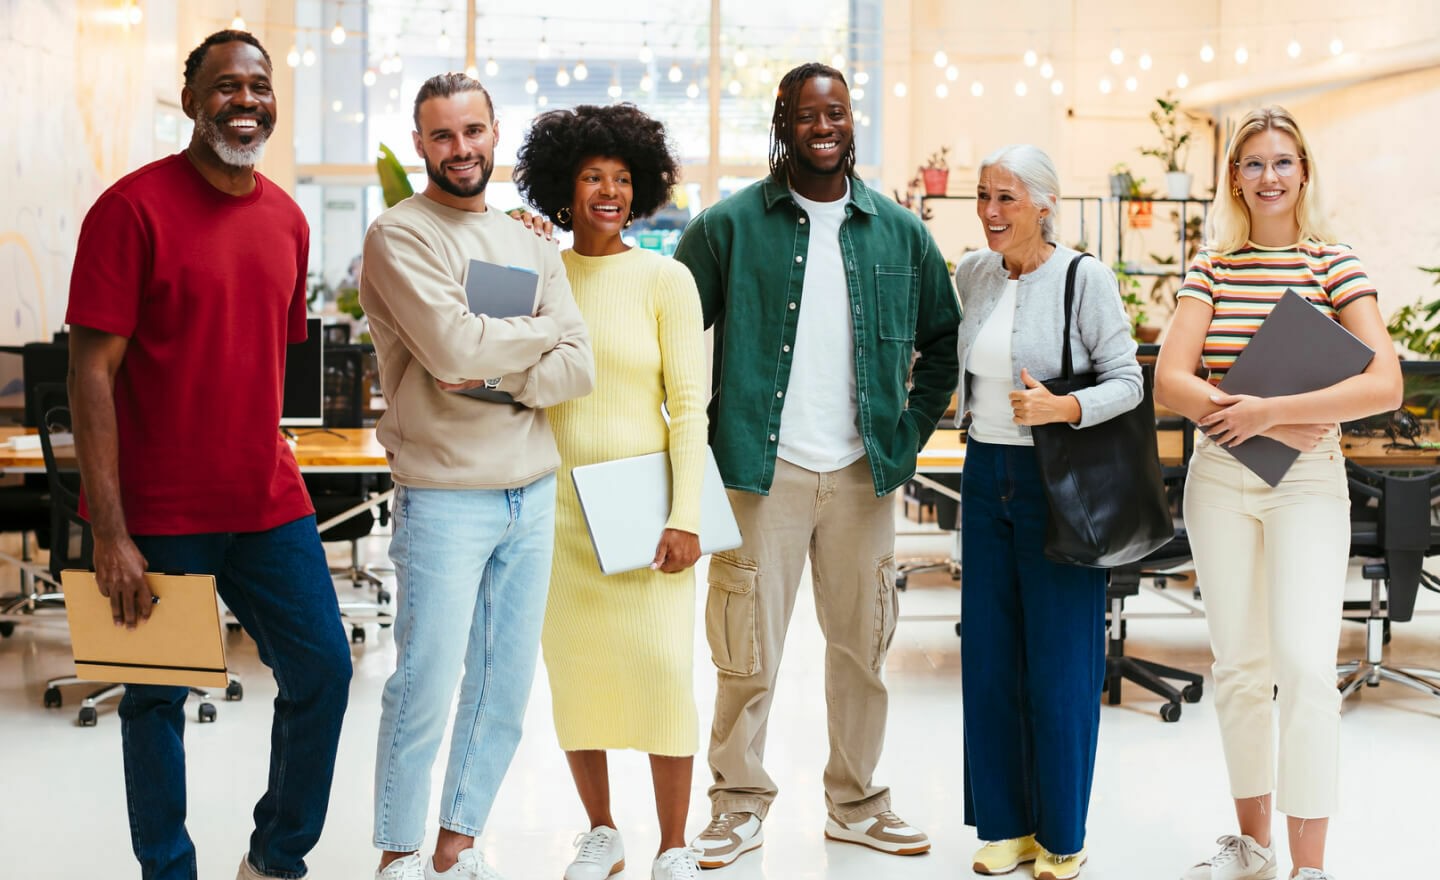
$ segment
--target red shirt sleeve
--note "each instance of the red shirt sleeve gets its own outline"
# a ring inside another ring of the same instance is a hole
[[[289,309],[287,343],[291,344],[307,340],[307,286],[308,264],[309,232],[308,224],[302,220],[296,259],[296,286]]]
[[[150,267],[152,245],[145,227],[133,206],[124,195],[111,191],[103,194],[87,214],[81,228],[72,272],[66,322],[129,338],[135,331]]]

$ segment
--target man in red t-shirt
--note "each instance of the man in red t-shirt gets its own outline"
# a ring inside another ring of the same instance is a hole
[[[93,529],[96,578],[118,624],[143,631],[153,600],[142,575],[146,570],[214,574],[223,599],[253,639],[277,683],[269,786],[254,810],[255,828],[237,877],[300,877],[323,825],[352,666],[311,504],[293,456],[278,432],[287,342],[304,340],[308,226],[289,195],[254,171],[277,116],[269,56],[251,33],[223,30],[208,37],[187,58],[181,104],[196,126],[187,150],[131,172],[100,196],[81,226],[66,318],[71,327],[69,392],[87,516]],[[183,731],[186,687],[129,685],[120,710],[132,843],[145,880],[194,880],[195,849],[184,826],[186,807]]]

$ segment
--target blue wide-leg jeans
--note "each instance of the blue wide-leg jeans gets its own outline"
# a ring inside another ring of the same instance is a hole
[[[962,554],[965,566],[962,595],[962,671],[965,753],[965,819],[984,841],[996,841],[1034,834],[1042,847],[1054,855],[1070,855],[1082,850],[1095,761],[1105,660],[1104,627],[1106,572],[1052,562],[1042,554],[1049,512],[1034,447],[990,444],[971,440],[967,445],[962,497]]]
[[[555,521],[555,476],[551,474],[517,489],[471,490],[398,487],[390,555],[395,566],[398,592],[394,626],[398,666],[384,687],[375,774],[374,846],[392,852],[417,851],[425,840],[431,774],[459,682],[460,690],[438,818],[443,829],[478,837],[518,744],[535,670],[549,585]]]
[[[299,878],[307,873],[304,857],[317,842],[325,820],[342,720],[347,704],[352,663],[333,585],[313,514],[264,532],[133,537],[150,571],[216,575],[219,594],[257,646],[261,661],[271,669],[279,689],[274,705],[268,787],[256,805],[248,856],[251,864],[268,877]],[[183,739],[186,687],[129,685],[119,707],[132,846],[145,880],[196,880],[196,850],[186,830],[186,777]]]

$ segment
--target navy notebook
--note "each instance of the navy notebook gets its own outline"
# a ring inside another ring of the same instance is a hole
[[[1218,386],[1225,393],[1269,397],[1303,393],[1323,389],[1364,371],[1375,354],[1371,348],[1295,292],[1287,289]],[[1224,448],[1272,487],[1277,486],[1300,452],[1271,438],[1256,436],[1238,445]]]

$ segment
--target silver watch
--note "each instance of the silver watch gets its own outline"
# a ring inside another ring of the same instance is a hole
[[[489,378],[484,380],[484,387],[488,390],[493,390],[497,389],[502,380],[501,378]]]

